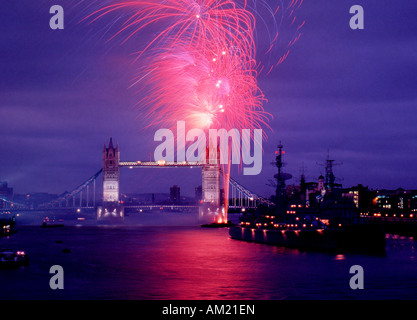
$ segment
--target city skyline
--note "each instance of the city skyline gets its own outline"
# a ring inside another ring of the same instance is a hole
[[[269,124],[273,131],[264,128],[269,138],[264,140],[263,169],[259,176],[246,177],[234,167],[233,177],[251,190],[265,196],[274,193],[274,189],[266,185],[277,171],[270,164],[274,159],[277,144],[282,141],[286,152],[284,161],[289,164],[283,169],[295,177],[287,183],[294,184],[301,174],[300,168],[304,165],[307,180],[316,179],[325,169],[316,164],[325,162],[329,150],[331,158],[344,164],[334,169],[336,177],[343,178],[343,186],[362,184],[372,188],[403,189],[417,189],[417,184],[412,173],[416,171],[417,155],[413,152],[417,144],[413,139],[417,136],[415,105],[417,98],[415,51],[417,47],[415,40],[416,22],[412,14],[415,3],[385,5],[379,1],[368,1],[362,4],[365,11],[365,30],[350,30],[349,25],[351,1],[342,2],[320,5],[304,2],[298,12],[299,18],[306,21],[301,37],[291,50],[286,60],[268,75],[259,79],[259,85],[269,101],[263,107],[275,117]],[[130,53],[131,41],[123,46],[116,42],[106,43],[107,38],[100,29],[106,27],[105,23],[91,25],[78,23],[87,8],[63,4],[66,22],[64,30],[50,30],[49,25],[49,4],[24,2],[4,4],[2,23],[8,32],[0,36],[3,50],[0,55],[4,71],[1,76],[0,135],[2,150],[0,161],[0,181],[7,181],[16,193],[39,192],[60,193],[73,188],[97,171],[101,165],[101,149],[111,136],[119,142],[122,161],[147,160],[157,144],[153,139],[156,128],[144,129],[146,125],[133,107],[137,101],[136,88],[128,89],[135,73],[129,68],[131,61]],[[179,185],[185,194],[192,194],[195,187],[201,184],[201,174],[198,168],[189,176],[187,169],[173,169],[167,178],[165,170],[121,172],[121,188],[142,187],[166,190],[181,178],[185,185]]]

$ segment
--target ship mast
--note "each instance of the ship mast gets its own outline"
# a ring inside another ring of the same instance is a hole
[[[277,181],[276,190],[276,211],[277,215],[284,215],[286,207],[285,204],[285,198],[286,192],[285,183],[285,179],[282,172],[282,168],[284,164],[282,160],[282,155],[286,152],[283,152],[283,146],[280,141],[278,146],[278,150],[276,153],[276,160],[275,164],[278,170],[277,176],[276,177]]]
[[[325,186],[326,192],[330,192],[334,189],[335,185],[335,180],[336,180],[335,176],[333,172],[333,167],[336,165],[340,165],[343,163],[336,163],[335,160],[331,159],[329,149],[326,161],[324,164],[318,164],[325,167],[325,173],[326,171],[325,180]]]

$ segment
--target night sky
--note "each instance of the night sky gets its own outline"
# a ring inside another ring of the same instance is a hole
[[[267,130],[268,140],[264,141],[263,170],[259,176],[245,176],[235,168],[233,177],[252,190],[263,195],[271,195],[275,190],[266,185],[277,169],[271,166],[278,141],[283,141],[287,171],[295,177],[287,183],[298,183],[303,164],[307,180],[315,180],[325,170],[322,166],[329,152],[331,158],[342,164],[333,169],[338,181],[347,187],[360,183],[371,188],[417,188],[417,2],[413,0],[319,1],[305,0],[297,14],[297,19],[306,20],[301,37],[293,47],[287,59],[270,74],[259,78],[259,85],[269,101],[263,107],[275,117],[268,123],[273,130]],[[61,193],[74,188],[100,169],[103,145],[111,136],[119,143],[122,161],[147,160],[159,143],[152,141],[156,128],[144,128],[147,124],[134,106],[138,98],[137,87],[129,88],[135,72],[132,53],[148,35],[142,34],[122,46],[118,40],[107,42],[112,29],[107,19],[91,25],[79,22],[98,1],[8,1],[3,2],[0,11],[0,181],[7,181],[16,193],[37,192]],[[121,192],[169,192],[169,186],[176,184],[181,187],[181,193],[193,195],[195,187],[201,183],[200,169],[129,170],[121,171]],[[58,3],[65,9],[65,30],[49,29],[49,7]],[[349,8],[356,4],[362,5],[365,13],[365,30],[351,30]]]

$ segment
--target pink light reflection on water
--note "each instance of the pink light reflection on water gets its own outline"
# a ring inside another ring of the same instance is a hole
[[[221,229],[198,229],[183,230],[164,234],[163,230],[147,244],[146,261],[141,261],[141,248],[132,258],[140,269],[139,273],[147,280],[138,282],[137,294],[147,299],[189,299],[193,300],[224,299],[279,299],[286,297],[280,293],[279,282],[283,282],[284,288],[289,286],[285,271],[268,271],[271,267],[269,259],[262,259],[262,252],[268,251],[272,255],[283,254],[284,249],[233,240],[229,238],[227,228]],[[273,280],[269,286],[264,275],[270,275]]]

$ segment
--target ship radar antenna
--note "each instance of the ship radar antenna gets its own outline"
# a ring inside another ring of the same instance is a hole
[[[330,158],[330,152],[328,148],[328,154],[325,163],[316,163],[319,165],[325,167],[325,173],[326,171],[325,178],[325,186],[327,190],[332,190],[335,186],[335,180],[341,180],[336,178],[333,172],[333,167],[338,165],[342,165],[344,163],[340,162],[335,162],[335,160]]]

